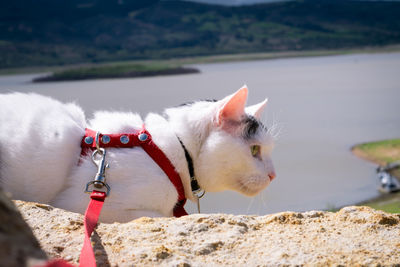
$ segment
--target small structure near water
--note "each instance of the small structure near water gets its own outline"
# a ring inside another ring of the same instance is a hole
[[[400,167],[400,162],[392,162],[394,163],[390,163],[385,166],[380,166],[376,169],[378,176],[378,177],[380,184],[379,190],[382,192],[386,193],[390,193],[400,191],[400,181],[393,175],[392,174],[393,171],[399,169]]]

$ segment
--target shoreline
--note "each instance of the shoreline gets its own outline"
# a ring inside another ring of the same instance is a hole
[[[361,159],[371,163],[375,164],[379,166],[382,166],[386,164],[384,161],[379,160],[375,159],[370,156],[369,156],[365,153],[364,153],[360,150],[358,146],[365,144],[369,144],[368,143],[364,143],[362,144],[358,144],[351,147],[350,150],[353,155]]]
[[[138,66],[125,69],[118,72],[112,71],[113,67],[121,67],[117,65],[112,67],[108,67],[104,66],[72,69],[58,72],[54,72],[50,75],[37,77],[32,80],[33,83],[49,82],[68,81],[95,80],[93,79],[108,79],[131,78],[149,77],[162,76],[177,75],[190,74],[201,73],[198,69],[193,68],[181,67],[166,67],[156,70],[145,70],[139,69]],[[144,66],[139,66],[141,69]]]
[[[391,140],[387,140],[359,144],[352,146],[350,150],[353,155],[361,159],[378,165],[379,166],[383,166],[391,162],[380,158],[383,153],[382,147],[387,143],[394,142],[397,140],[395,139]],[[384,193],[380,192],[379,196],[354,204],[360,206],[368,206],[376,209],[380,209],[389,212],[400,213],[400,192]],[[373,152],[369,153],[362,149],[364,146],[369,146],[374,148],[370,149],[380,156],[374,156]],[[399,170],[392,173],[391,174],[400,181],[400,170]],[[397,148],[393,147],[393,151]],[[392,158],[396,159],[396,155]]]
[[[176,68],[183,67],[188,65],[217,63],[250,61],[283,59],[290,58],[299,58],[331,56],[343,55],[360,54],[397,53],[395,52],[400,52],[400,44],[395,45],[378,47],[365,47],[344,49],[328,50],[287,51],[281,52],[263,52],[255,53],[211,55],[212,56],[200,56],[164,59],[133,60],[121,61],[113,61],[98,63],[81,63],[66,65],[44,66],[36,66],[16,68],[10,68],[0,69],[0,76],[10,75],[29,74],[63,71],[70,69],[81,68],[86,68],[104,66],[139,64],[151,66],[152,65],[158,65],[162,64],[172,66]]]

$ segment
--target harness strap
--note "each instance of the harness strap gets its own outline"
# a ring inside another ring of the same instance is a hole
[[[163,152],[157,147],[150,137],[147,142],[141,142],[141,146],[146,153],[155,161],[168,177],[172,183],[175,187],[178,193],[178,200],[174,208],[173,213],[174,217],[180,217],[188,214],[184,208],[186,201],[183,184],[179,175],[172,164]]]
[[[110,134],[104,134],[100,133],[99,138],[100,143],[100,147],[105,148],[131,148],[140,145],[143,141],[138,140],[138,136],[143,133],[148,135],[150,138],[150,134],[144,129],[134,133]],[[97,132],[93,130],[86,128],[85,131],[85,135],[82,140],[81,145],[82,148],[88,148],[95,149],[97,148],[95,140]]]
[[[164,172],[175,187],[178,194],[178,198],[172,214],[176,217],[180,217],[189,214],[185,211],[184,207],[186,200],[183,184],[181,179],[175,168],[168,158],[158,146],[153,141],[150,133],[143,128],[135,133],[107,134],[99,134],[100,147],[105,148],[130,148],[140,146],[157,164]],[[82,140],[81,144],[82,150],[81,154],[85,155],[90,150],[96,149],[95,137],[97,132],[90,129],[86,129],[85,135]]]

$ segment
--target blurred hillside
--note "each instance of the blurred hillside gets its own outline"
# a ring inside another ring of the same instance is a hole
[[[275,51],[349,48],[369,46],[377,46],[400,43],[400,2],[343,1],[296,1],[236,7],[219,6],[177,1],[99,0],[14,0],[0,3],[0,68],[42,65],[59,65],[83,62],[101,62],[115,60],[180,57],[202,55]]]

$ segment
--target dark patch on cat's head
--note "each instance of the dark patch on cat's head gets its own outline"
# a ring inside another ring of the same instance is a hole
[[[176,107],[190,106],[194,104],[194,103],[201,102],[216,102],[219,100],[213,99],[204,99],[206,100],[192,101],[186,102],[179,105]]]
[[[267,131],[267,128],[259,121],[253,116],[248,115],[247,117],[242,120],[243,125],[244,123],[243,137],[246,139],[251,139],[255,136],[257,132],[260,128],[265,131]]]

